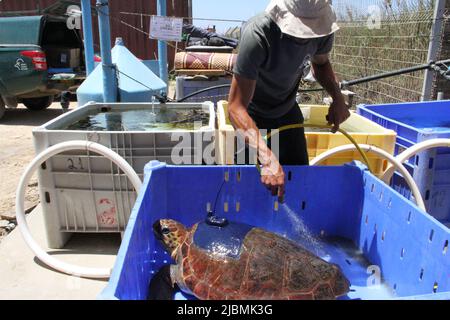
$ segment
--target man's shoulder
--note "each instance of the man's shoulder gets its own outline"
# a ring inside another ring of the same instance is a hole
[[[270,16],[263,12],[253,17],[246,22],[244,26],[244,30],[248,28],[250,30],[256,30],[262,32],[267,32],[274,31],[274,23]]]

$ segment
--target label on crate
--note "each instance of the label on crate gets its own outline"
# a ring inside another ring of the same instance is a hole
[[[100,227],[104,227],[109,228],[117,227],[118,224],[116,211],[116,207],[113,201],[113,200],[107,198],[103,198],[98,201],[98,204],[99,214],[97,218]]]
[[[154,39],[169,41],[174,41],[178,42],[182,40],[182,32],[183,20],[184,19],[180,18],[161,16],[151,16],[150,23],[150,33],[149,38]]]

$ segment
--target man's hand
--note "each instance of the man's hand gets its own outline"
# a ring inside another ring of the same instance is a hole
[[[350,113],[344,99],[342,96],[343,95],[339,95],[335,98],[330,106],[328,114],[326,117],[326,121],[327,120],[329,125],[333,125],[332,132],[335,133],[338,131],[340,125],[344,122],[350,117]]]
[[[269,190],[272,194],[272,196],[278,196],[278,201],[283,202],[285,190],[285,175],[281,165],[274,155],[272,156],[268,163],[262,166],[261,171],[261,181]]]
[[[350,113],[344,99],[339,86],[339,82],[333,71],[331,63],[330,63],[328,54],[323,54],[321,55],[317,55],[312,58],[312,70],[315,77],[325,90],[329,93],[333,100],[333,102],[329,108],[329,112],[326,119],[329,125],[333,125],[332,132],[336,133],[339,128],[339,125],[350,117]]]

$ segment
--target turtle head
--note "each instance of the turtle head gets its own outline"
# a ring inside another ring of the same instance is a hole
[[[170,252],[172,257],[175,257],[176,252],[178,247],[183,243],[187,234],[187,230],[184,225],[176,221],[168,219],[162,219],[156,221],[153,225],[153,230],[156,238],[161,241],[165,248]]]

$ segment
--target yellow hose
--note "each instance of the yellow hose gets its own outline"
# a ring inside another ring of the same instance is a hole
[[[334,127],[330,125],[316,124],[290,124],[292,125],[288,125],[278,128],[278,133],[287,130],[299,128],[307,128],[305,127],[312,128],[331,129]],[[344,130],[340,128],[337,130],[344,135],[356,148],[358,152],[359,152],[363,159],[370,172],[374,173],[371,168],[370,165],[369,161],[366,155],[363,150],[359,147],[358,143],[355,141],[353,137]],[[272,133],[269,133],[263,138],[267,141],[272,135]],[[256,166],[259,172],[261,172],[261,169],[259,164],[257,162]]]

